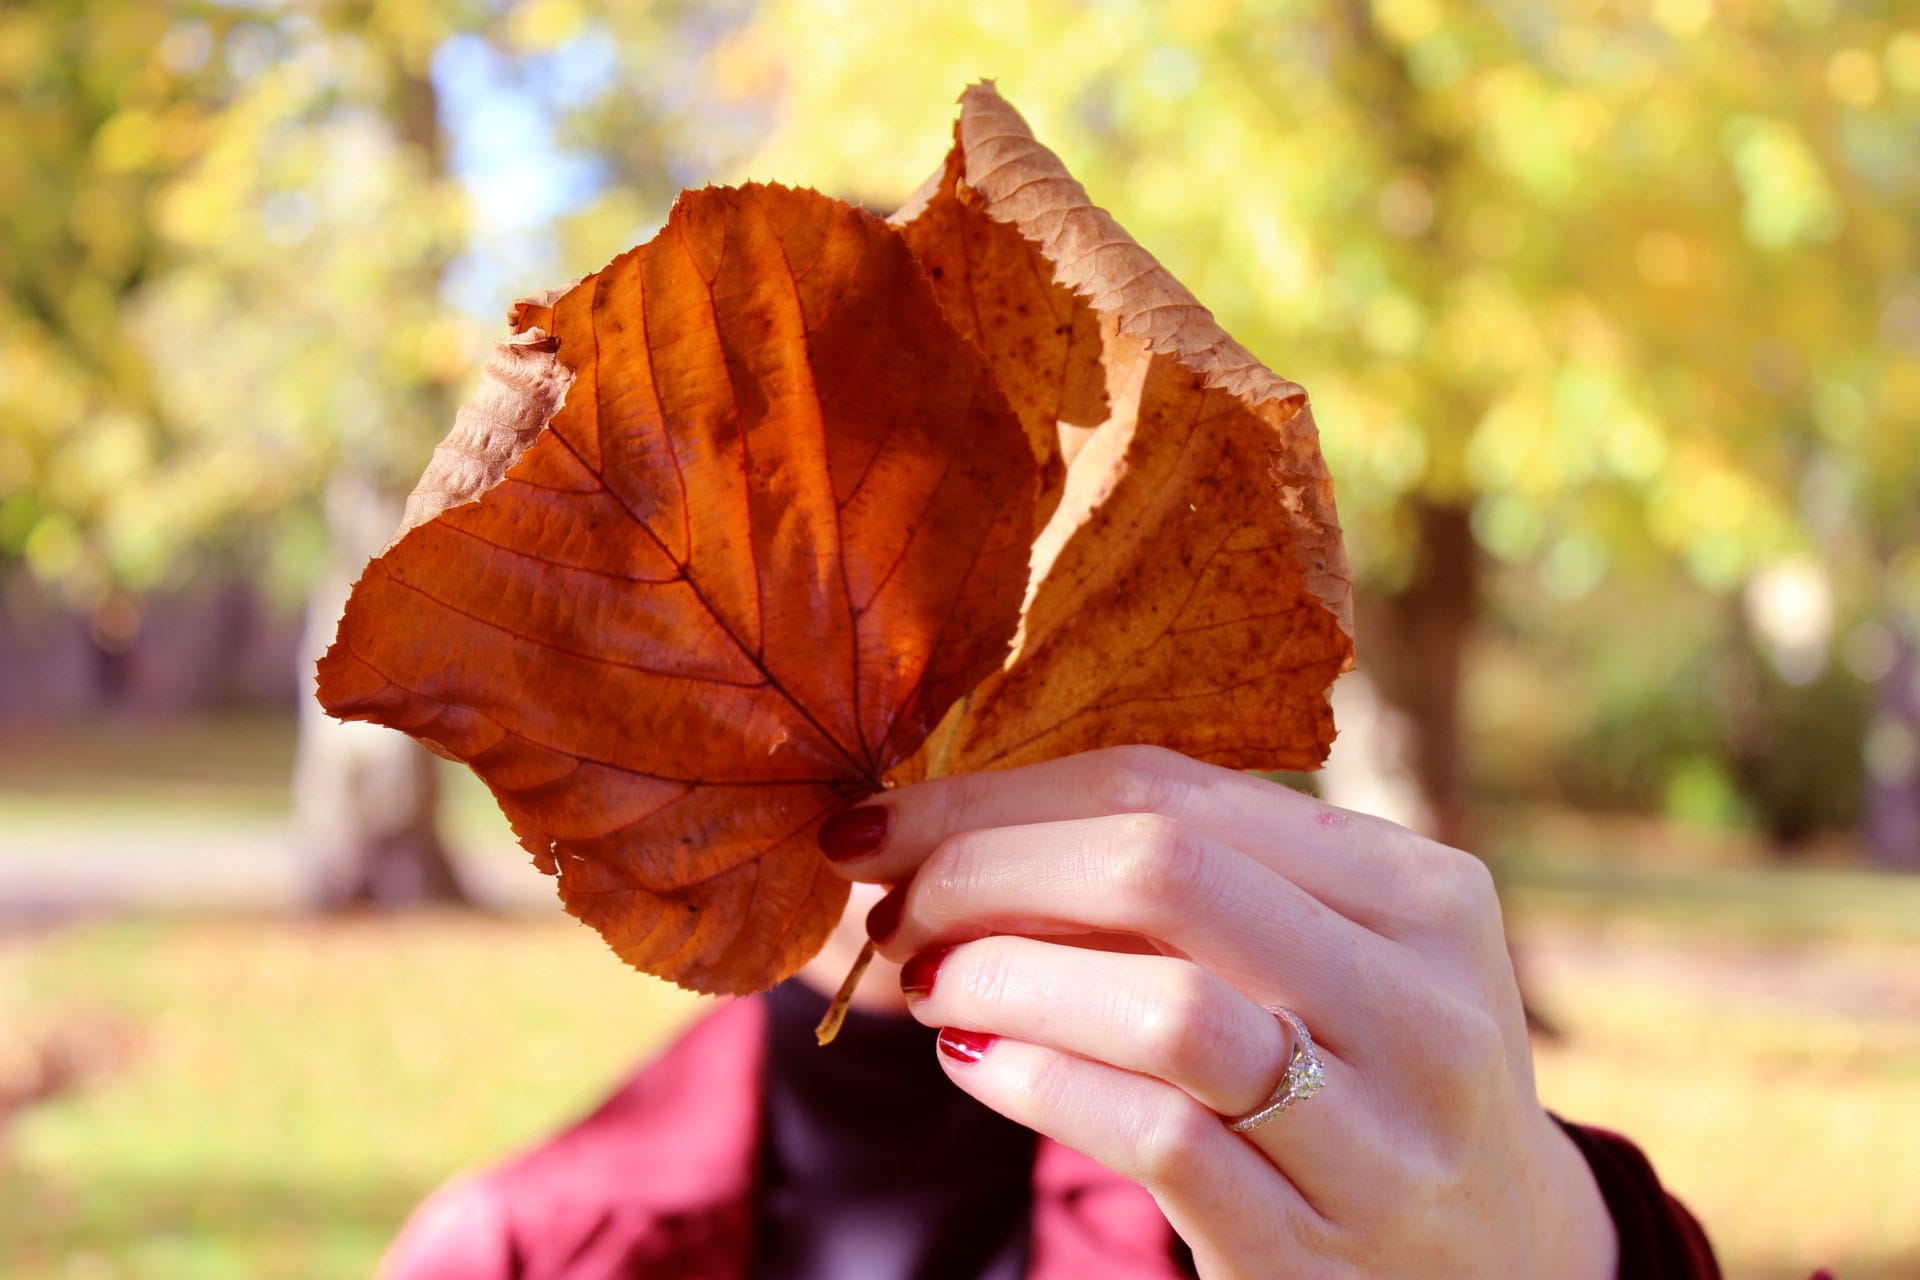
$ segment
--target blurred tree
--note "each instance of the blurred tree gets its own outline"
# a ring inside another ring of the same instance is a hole
[[[12,482],[0,518],[0,540],[78,605],[127,616],[126,595],[176,584],[210,561],[248,556],[233,540],[261,531],[318,544],[312,489],[331,470],[397,479],[409,442],[428,441],[462,369],[436,295],[438,272],[456,245],[458,205],[434,172],[435,132],[421,46],[411,75],[403,30],[387,42],[337,37],[326,21],[365,22],[349,5],[255,12],[213,5],[158,6],[108,2],[10,10],[0,37],[8,64],[4,161],[25,179],[4,184],[7,376],[0,467]],[[316,890],[325,902],[377,896],[404,883],[403,897],[457,897],[457,886],[434,830],[431,760],[404,738],[378,744],[376,768],[363,746],[327,745],[326,728],[303,723],[302,844],[316,855]],[[312,813],[317,759],[341,782],[322,817],[336,839],[322,839]]]
[[[89,22],[78,8],[10,8],[0,16],[0,506],[0,548],[24,555],[41,578],[74,581],[80,593],[99,586],[104,575],[88,558],[83,527],[103,518],[108,495],[151,462],[165,420],[144,354],[122,319],[121,306],[167,259],[165,248],[142,214],[166,167],[191,155],[202,115],[190,79],[153,74],[154,50],[167,30],[164,14],[139,4],[101,5]]]
[[[51,1],[0,13],[0,551],[120,637],[139,629],[138,594],[170,589],[222,564],[260,575],[287,599],[309,590],[307,662],[328,642],[349,583],[398,523],[399,500],[449,422],[495,321],[514,293],[559,282],[559,259],[623,248],[662,215],[680,180],[665,161],[699,99],[685,77],[627,75],[648,58],[688,67],[725,28],[728,9],[672,3],[599,20],[565,0],[499,5],[473,0],[305,0],[270,6]],[[299,832],[322,903],[457,897],[458,888],[436,830],[436,763],[403,735],[331,724],[303,700],[295,799]],[[725,145],[725,129],[705,128],[693,155]]]
[[[353,571],[386,520],[331,528],[321,492],[335,476],[335,512],[392,501],[447,423],[505,300],[591,268],[652,230],[676,188],[747,170],[845,193],[902,196],[937,162],[960,85],[993,74],[1102,199],[1250,345],[1313,391],[1364,588],[1362,671],[1411,719],[1414,770],[1445,838],[1462,839],[1462,686],[1490,584],[1526,578],[1525,600],[1580,601],[1671,563],[1723,598],[1780,560],[1811,551],[1829,572],[1849,672],[1876,687],[1866,753],[1869,825],[1884,859],[1920,858],[1920,550],[1920,239],[1920,38],[1891,0],[1632,0],[1486,5],[1437,0],[1143,3],[1046,0],[910,7],[872,24],[837,0],[616,5],[598,0],[291,0],[271,5],[45,0],[0,12],[0,555],[94,614],[100,635],[138,628],[137,598],[225,563],[259,569],[288,598]],[[335,609],[315,596],[317,637]]]
[[[1461,685],[1486,570],[1533,573],[1554,598],[1581,598],[1613,575],[1675,559],[1708,591],[1730,592],[1779,556],[1813,545],[1854,597],[1915,574],[1920,404],[1920,149],[1920,37],[1893,4],[1766,0],[1730,7],[1694,0],[1477,5],[1445,0],[1144,3],[914,6],[885,24],[850,23],[837,0],[768,0],[762,19],[727,47],[723,61],[741,92],[778,98],[785,122],[754,164],[838,191],[905,193],[935,161],[949,114],[945,87],[993,74],[1105,205],[1219,313],[1228,330],[1312,390],[1364,588],[1360,667],[1416,725],[1415,768],[1442,837],[1458,841],[1464,821]],[[1920,609],[1906,596],[1887,628],[1909,638]]]

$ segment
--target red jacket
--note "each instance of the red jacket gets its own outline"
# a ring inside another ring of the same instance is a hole
[[[381,1275],[389,1280],[734,1280],[748,1274],[765,1016],[760,1001],[743,998],[706,1017],[586,1118],[510,1162],[451,1182],[417,1209],[388,1254]],[[1184,1275],[1172,1257],[1172,1229],[1146,1191],[1081,1154],[1042,1138],[1034,1165],[1030,1280],[1173,1280]],[[1637,1149],[1618,1136],[1567,1125],[1594,1168],[1622,1234],[1622,1280],[1718,1280],[1719,1270],[1698,1224],[1665,1193]]]

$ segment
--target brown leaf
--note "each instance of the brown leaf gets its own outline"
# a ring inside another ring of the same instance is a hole
[[[483,367],[475,396],[457,412],[453,429],[438,446],[407,501],[401,524],[394,540],[450,508],[475,500],[496,485],[558,410],[574,377],[572,371],[559,361],[557,340],[535,326],[498,342]]]
[[[573,912],[599,929],[627,961],[702,992],[741,992],[769,986],[813,954],[843,909],[846,883],[827,869],[812,836],[826,814],[877,787],[960,695],[1003,660],[1017,618],[1038,482],[1032,449],[978,352],[948,325],[900,236],[869,215],[811,192],[752,186],[685,193],[659,236],[560,294],[523,302],[487,381],[425,477],[409,518],[421,520],[365,571],[319,672],[321,701],[335,715],[399,726],[480,773]]]
[[[1008,766],[1115,742],[1155,742],[1240,768],[1313,767],[1334,736],[1325,690],[1353,660],[1347,572],[1329,482],[1303,391],[1263,367],[1088,197],[988,84],[968,90],[948,160],[889,228],[823,196],[764,186],[686,194],[660,237],[571,287],[522,301],[475,397],[421,480],[401,539],[367,570],[321,670],[321,700],[337,714],[400,726],[481,773],[568,905],[635,964],[704,991],[748,991],[783,977],[816,950],[846,899],[811,839],[823,816],[890,779]]]
[[[1270,372],[1222,330],[1202,305],[1103,211],[988,82],[964,94],[955,147],[927,205],[953,190],[948,244],[987,238],[983,223],[1013,230],[1100,319],[1111,416],[1072,457],[1062,501],[1035,545],[1030,594],[1013,656],[957,709],[918,757],[894,773],[898,781],[940,772],[1006,767],[1105,745],[1148,741],[1241,769],[1314,768],[1335,736],[1326,690],[1352,662],[1350,583],[1329,479],[1303,389]],[[1003,251],[999,275],[1019,276],[1017,255]],[[969,284],[976,295],[996,287],[976,271]]]
[[[1064,480],[1062,430],[1071,437],[1095,427],[1108,416],[1097,316],[1084,298],[1054,280],[1052,266],[1016,226],[981,215],[979,197],[959,178],[963,151],[957,145],[941,168],[888,222],[900,229],[955,328],[984,351],[995,378],[1024,426],[1042,474],[1038,522],[1043,523],[1057,505]]]

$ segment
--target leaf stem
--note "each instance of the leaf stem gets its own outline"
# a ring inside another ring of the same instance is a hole
[[[927,744],[928,766],[924,776],[929,778],[943,776],[948,772],[959,743],[961,725],[970,709],[973,694],[970,690],[954,704],[933,731]],[[876,954],[873,941],[865,943],[815,1031],[817,1043],[822,1047],[832,1042],[843,1025],[853,992]]]
[[[824,1015],[814,1031],[818,1045],[825,1046],[835,1039],[843,1024],[856,986],[876,954],[874,943],[870,939],[862,948]]]

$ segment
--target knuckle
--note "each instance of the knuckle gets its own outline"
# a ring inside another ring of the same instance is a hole
[[[1219,1138],[1220,1119],[1185,1095],[1170,1091],[1144,1110],[1136,1146],[1140,1180],[1152,1187],[1175,1188],[1195,1185],[1205,1176],[1210,1162],[1209,1146]]]
[[[1505,1039],[1495,1018],[1489,1010],[1476,1006],[1465,1006],[1453,1029],[1456,1059],[1473,1080],[1479,1082],[1504,1081],[1508,1057]]]
[[[986,870],[986,861],[974,855],[978,840],[971,832],[961,832],[942,839],[926,862],[913,877],[913,890],[919,910],[935,919],[948,904],[967,900],[980,885]]]
[[[947,964],[956,964],[960,969],[956,986],[964,1010],[969,1013],[987,1013],[999,1009],[1007,1003],[1012,990],[1013,974],[1007,958],[1001,948],[985,943],[974,943],[965,948],[963,953],[949,958]]]
[[[1108,886],[1138,919],[1151,919],[1170,909],[1178,910],[1193,903],[1204,888],[1208,872],[1202,843],[1171,819],[1155,814],[1142,813],[1125,816],[1117,826],[1107,870]]]
[[[1064,1059],[1057,1055],[1048,1054],[1026,1059],[1021,1065],[1008,1071],[1002,1087],[1017,1107],[1017,1115],[1033,1117],[1043,1122],[1045,1117],[1058,1113],[1065,1099]]]
[[[1174,965],[1139,992],[1132,1020],[1136,1039],[1169,1079],[1182,1082],[1219,1056],[1224,1046],[1226,1026],[1218,1007],[1217,993],[1205,972],[1184,962]]]
[[[1497,889],[1491,869],[1481,858],[1455,850],[1448,850],[1452,855],[1451,882],[1455,906],[1462,910],[1465,919],[1474,923],[1497,921],[1501,915]]]
[[[961,773],[942,777],[920,785],[935,787],[934,831],[948,833],[949,840],[954,834],[963,833],[977,825],[977,815],[983,810],[982,780],[986,775]]]
[[[1410,878],[1413,912],[1418,924],[1452,934],[1476,933],[1500,921],[1499,903],[1493,879],[1487,865],[1475,856],[1431,841],[1420,840],[1416,849]]]
[[[1395,1220],[1404,1224],[1419,1224],[1442,1220],[1457,1210],[1460,1165],[1442,1149],[1430,1143],[1406,1143],[1383,1173],[1384,1190],[1391,1193],[1383,1199],[1392,1204]]]
[[[1094,774],[1096,798],[1109,813],[1169,813],[1177,811],[1185,786],[1181,779],[1188,761],[1177,753],[1162,747],[1146,745],[1130,745],[1107,749],[1100,753],[1099,765]]]
[[[1425,1037],[1432,1053],[1429,1083],[1444,1110],[1457,1117],[1471,1117],[1504,1089],[1508,1070],[1506,1046],[1498,1024],[1490,1012],[1463,1000],[1436,1001],[1426,1014]]]

